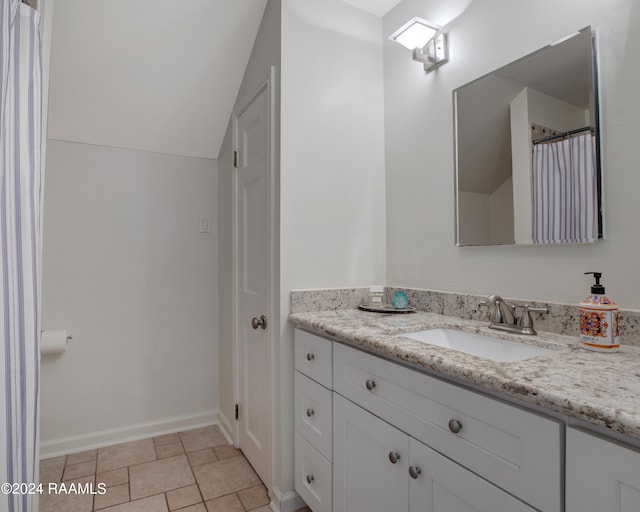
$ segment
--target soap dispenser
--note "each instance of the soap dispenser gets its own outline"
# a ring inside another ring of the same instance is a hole
[[[582,347],[589,350],[604,352],[617,352],[620,345],[618,323],[618,306],[605,296],[605,287],[599,282],[603,273],[595,272],[587,272],[584,274],[593,274],[596,283],[591,287],[591,293],[584,301],[579,304],[580,324],[580,333],[579,337]]]

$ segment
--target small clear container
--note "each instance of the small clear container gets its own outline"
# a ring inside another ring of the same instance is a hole
[[[369,290],[369,304],[372,306],[382,306],[384,303],[384,286],[371,286]]]

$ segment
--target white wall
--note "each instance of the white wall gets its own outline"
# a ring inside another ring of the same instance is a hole
[[[528,88],[524,88],[512,101],[510,105],[512,166],[512,173],[514,213],[514,228],[515,242],[521,244],[533,244],[532,227],[533,226],[532,209],[533,202],[532,185],[531,131],[529,117],[529,99]]]
[[[509,178],[498,187],[490,196],[490,215],[491,235],[490,240],[495,244],[510,244],[514,243],[514,234],[513,179]]]
[[[74,335],[66,353],[58,357],[48,356],[42,359],[41,404],[42,455],[116,441],[214,421],[218,405],[216,324],[217,320],[216,161],[54,141],[48,142],[43,251],[43,329],[67,329]],[[199,234],[199,216],[209,216],[212,233]]]
[[[289,293],[291,289],[362,286],[386,282],[385,228],[383,87],[381,19],[338,0],[282,0],[281,136],[281,240],[280,247],[282,336],[280,345],[282,470],[282,488],[293,489],[293,330],[286,320],[289,310]]]
[[[460,191],[458,193],[458,220],[459,240],[462,240],[464,244],[473,245],[481,245],[486,243],[491,240],[490,197],[488,194]],[[464,218],[464,222],[459,221]]]
[[[640,252],[640,231],[634,226],[640,213],[637,198],[640,176],[636,171],[635,123],[640,115],[637,87],[640,77],[636,59],[640,46],[640,4],[634,0],[617,0],[604,3],[596,0],[513,2],[505,0],[405,0],[384,17],[384,32],[386,36],[413,16],[422,16],[447,26],[450,44],[450,62],[426,75],[405,49],[390,42],[385,42],[385,119],[387,188],[388,284],[484,294],[498,293],[504,296],[573,303],[579,301],[588,290],[589,279],[582,272],[602,270],[608,294],[624,308],[640,308],[636,284],[640,279],[637,257]],[[587,246],[537,247],[454,247],[453,139],[451,91],[475,78],[591,24],[598,31],[600,58],[605,226],[606,241]]]

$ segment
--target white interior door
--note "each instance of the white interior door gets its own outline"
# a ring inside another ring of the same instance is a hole
[[[237,443],[264,483],[269,487],[270,449],[270,393],[270,320],[269,315],[271,252],[270,211],[270,127],[269,116],[270,90],[267,83],[239,113],[236,119],[235,137],[237,153],[235,166],[236,258],[236,316],[238,424]]]

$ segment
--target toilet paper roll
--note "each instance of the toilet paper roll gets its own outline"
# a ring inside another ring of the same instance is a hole
[[[68,340],[71,339],[66,330],[46,330],[42,332],[41,343],[41,355],[60,354],[66,351]]]

